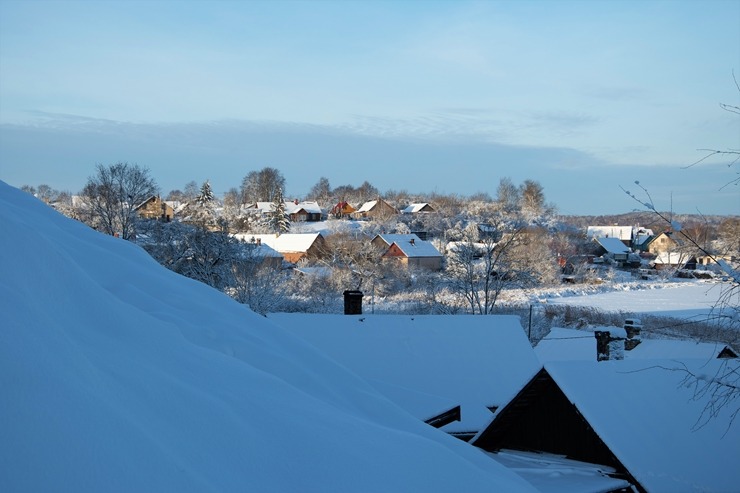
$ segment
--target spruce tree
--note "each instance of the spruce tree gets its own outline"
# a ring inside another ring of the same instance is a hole
[[[206,180],[202,185],[198,196],[196,199],[199,205],[204,205],[214,200],[214,195],[212,189],[208,180]]]
[[[285,204],[283,197],[282,189],[278,187],[273,202],[273,206],[270,213],[269,222],[272,229],[277,235],[288,232],[290,228],[290,219],[287,217]]]

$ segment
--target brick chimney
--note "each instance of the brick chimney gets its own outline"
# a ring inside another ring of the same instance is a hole
[[[626,333],[625,346],[625,351],[630,351],[634,348],[641,343],[641,333],[642,325],[640,319],[626,319],[624,324],[624,328]]]
[[[622,328],[614,327],[606,327],[599,330],[595,330],[594,335],[596,339],[597,361],[620,360],[624,360],[625,339],[626,337]]]
[[[362,314],[362,304],[363,292],[358,290],[347,290],[343,292],[344,300],[344,315],[358,315]]]

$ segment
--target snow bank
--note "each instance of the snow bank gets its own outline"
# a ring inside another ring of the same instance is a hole
[[[98,233],[51,210],[36,199],[0,182],[0,312],[3,320],[0,335],[0,470],[0,491],[178,491],[347,491],[358,492],[427,491],[533,491],[529,484],[476,449],[422,423],[391,404],[374,389],[303,342],[216,291],[163,269],[136,245]]]

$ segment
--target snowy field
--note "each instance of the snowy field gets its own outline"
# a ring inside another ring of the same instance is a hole
[[[640,314],[650,314],[685,319],[703,319],[712,312],[728,285],[717,282],[697,281],[683,282],[641,282],[625,283],[603,288],[600,292],[580,294],[573,289],[554,293],[546,291],[536,297],[542,303],[596,308],[603,311],[617,311]],[[738,305],[740,293],[736,291],[731,304]]]

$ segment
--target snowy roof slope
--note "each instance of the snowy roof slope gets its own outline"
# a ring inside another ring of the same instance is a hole
[[[417,235],[413,234],[382,234],[378,235],[386,244],[390,246],[395,243],[408,258],[418,258],[441,257],[442,255],[434,246],[431,242],[421,240]]]
[[[599,237],[595,240],[608,252],[614,254],[628,253],[629,249],[622,241],[616,238]]]
[[[368,212],[372,210],[378,202],[378,200],[374,200],[366,202],[356,211],[359,212]]]
[[[414,203],[409,205],[400,212],[407,214],[416,213],[420,211],[426,207],[426,206],[430,206],[431,207],[428,203]]]
[[[355,316],[275,313],[268,315],[269,319],[318,348],[377,387],[382,392],[389,386],[397,389],[389,398],[421,419],[426,419],[449,409],[449,405],[462,405],[462,421],[446,426],[445,430],[475,431],[483,428],[493,418],[486,406],[503,406],[541,367],[520,324],[519,318],[514,316],[475,316],[471,315],[435,316],[369,315]],[[405,393],[397,391],[398,388],[407,389]],[[420,394],[428,397],[420,401]]]
[[[264,244],[269,246],[278,252],[284,253],[297,252],[306,252],[314,243],[322,233],[286,233],[278,235],[272,234],[260,234],[240,233],[233,236],[237,238],[249,242],[253,237],[256,241],[258,239]]]
[[[702,427],[696,427],[710,394],[695,394],[696,388],[683,382],[686,369],[710,379],[727,364],[738,370],[738,360],[686,360],[682,363],[666,360],[635,360],[595,362],[554,362],[544,365],[548,372],[594,430],[640,483],[651,493],[698,491],[736,492],[740,481],[740,469],[732,465],[740,455],[740,427],[736,423],[728,428],[732,412],[737,406],[732,402]]]
[[[357,491],[533,491],[526,482],[469,446],[419,422],[392,405],[374,389],[298,339],[215,290],[162,268],[137,245],[95,232],[76,221],[65,218],[31,196],[0,182],[0,314],[0,386],[4,395],[0,407],[0,491],[160,491],[164,492],[299,491],[304,492]]]

